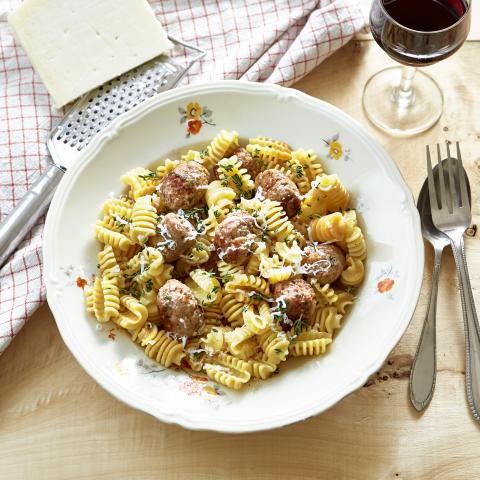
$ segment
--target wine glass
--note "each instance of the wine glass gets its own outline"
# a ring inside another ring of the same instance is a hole
[[[364,89],[362,102],[365,113],[371,122],[389,134],[397,136],[409,136],[427,130],[439,120],[443,107],[443,94],[435,80],[424,72],[418,71],[416,67],[430,65],[446,58],[459,49],[466,39],[470,28],[470,0],[373,0],[370,15],[370,27],[374,39],[389,56],[403,65],[387,68],[373,75],[368,81]]]

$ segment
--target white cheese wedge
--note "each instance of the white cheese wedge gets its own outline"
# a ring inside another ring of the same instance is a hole
[[[125,72],[167,51],[172,46],[166,34],[146,0],[27,0],[9,15],[9,22],[16,36],[26,51],[32,63],[54,100],[57,107],[61,107],[92,89]]]

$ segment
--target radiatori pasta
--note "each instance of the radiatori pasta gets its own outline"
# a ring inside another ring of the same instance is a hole
[[[355,300],[355,291],[363,282],[366,270],[367,245],[355,211],[350,208],[350,193],[337,175],[327,173],[318,155],[312,149],[295,149],[283,141],[263,136],[252,137],[242,145],[238,132],[223,130],[200,150],[185,150],[180,158],[166,159],[151,169],[137,166],[120,177],[127,190],[118,198],[107,199],[94,226],[95,238],[102,244],[97,256],[98,272],[85,289],[86,311],[100,323],[112,322],[125,331],[147,356],[165,367],[174,366],[204,374],[215,382],[238,391],[253,381],[269,379],[289,357],[324,355]],[[187,179],[177,201],[197,199],[187,207],[174,210],[162,195],[165,185],[175,176],[177,189],[182,167],[201,169],[206,180],[197,186],[195,180]],[[274,178],[281,176],[298,197],[299,211],[287,212],[281,196],[263,190],[256,177],[267,170],[275,170]],[[220,232],[224,226],[247,216],[251,227],[243,227],[222,246]],[[240,261],[226,254],[243,241],[246,249]],[[195,330],[186,328],[193,315],[184,314],[187,303],[194,311],[199,326]],[[180,281],[185,297],[179,302],[171,289],[174,281]],[[166,221],[173,214],[175,228],[170,230]]]

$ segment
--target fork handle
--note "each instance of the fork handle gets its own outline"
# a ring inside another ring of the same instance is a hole
[[[465,329],[466,359],[466,388],[467,398],[473,417],[480,422],[480,330],[472,291],[467,266],[466,259],[463,248],[463,236],[455,238],[450,238],[459,277],[459,283],[464,321]]]
[[[425,409],[431,401],[435,387],[436,375],[436,313],[438,286],[442,254],[444,248],[435,248],[434,266],[432,274],[432,280],[429,304],[420,339],[414,359],[410,375],[409,386],[409,392],[411,403],[417,411],[421,411]]]
[[[10,212],[5,221],[0,224],[0,268],[4,264],[27,234],[34,226],[42,214],[44,214],[52,198],[58,184],[63,176],[64,171],[58,166],[51,164],[47,171],[40,176],[15,208]]]

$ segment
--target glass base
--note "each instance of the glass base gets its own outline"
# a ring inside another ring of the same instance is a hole
[[[385,69],[377,73],[370,78],[365,86],[362,101],[364,110],[369,120],[377,127],[393,136],[411,136],[423,132],[436,124],[442,114],[443,106],[443,94],[436,82],[429,75],[417,70],[412,83],[412,90],[407,94],[399,89],[402,72],[402,66]]]

